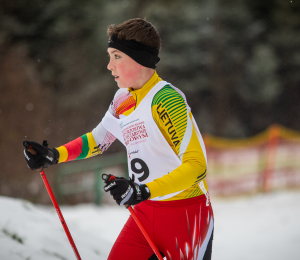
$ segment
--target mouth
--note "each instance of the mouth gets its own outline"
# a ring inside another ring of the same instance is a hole
[[[115,79],[116,82],[119,78],[119,76],[113,75],[113,76]]]

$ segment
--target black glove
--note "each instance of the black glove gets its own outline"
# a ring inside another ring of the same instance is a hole
[[[32,170],[43,168],[47,168],[52,165],[58,163],[59,155],[59,153],[55,148],[51,149],[48,148],[48,144],[46,140],[44,140],[42,145],[37,143],[33,141],[23,141],[23,146],[25,147],[24,152],[25,158],[27,162],[27,166]]]
[[[133,179],[126,180],[128,179],[121,177],[116,177],[112,175],[108,175],[104,174],[102,176],[106,184],[103,189],[107,192],[110,191],[110,193],[116,201],[118,205],[126,205],[127,207],[130,205],[135,205],[150,198],[150,193],[149,189],[145,184],[141,185],[136,184],[134,181],[134,176],[133,174]]]

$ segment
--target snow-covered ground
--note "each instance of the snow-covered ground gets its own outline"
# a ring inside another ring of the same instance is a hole
[[[212,199],[215,216],[215,234],[212,259],[233,260],[263,260],[300,259],[300,192],[279,192],[266,195],[257,195],[252,197],[229,199]],[[59,220],[53,208],[37,206],[25,201],[0,196],[0,260],[59,260],[76,259]],[[113,243],[129,215],[128,211],[124,208],[115,206],[98,207],[89,204],[72,207],[60,207],[83,260],[99,260],[106,259]]]

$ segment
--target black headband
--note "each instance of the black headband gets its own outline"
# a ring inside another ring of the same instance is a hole
[[[120,40],[114,35],[112,35],[108,42],[108,47],[111,47],[119,50],[125,53],[139,64],[149,68],[155,69],[157,63],[161,60],[158,56],[159,52],[159,50],[155,48],[149,47],[141,43],[134,40]]]

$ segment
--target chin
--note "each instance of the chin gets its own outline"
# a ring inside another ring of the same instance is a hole
[[[129,88],[127,86],[123,84],[117,83],[118,87],[121,88]]]

